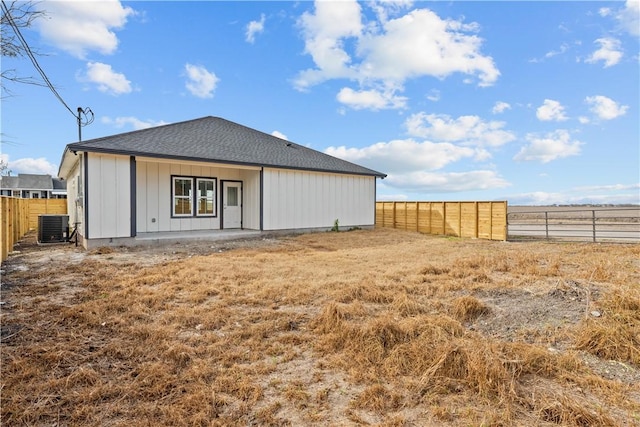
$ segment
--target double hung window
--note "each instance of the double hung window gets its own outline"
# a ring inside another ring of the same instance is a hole
[[[172,176],[172,216],[177,217],[206,216],[215,216],[216,212],[215,196],[216,192],[216,178],[198,178],[192,177]]]
[[[197,185],[198,197],[197,205],[198,205],[197,215],[214,215],[215,187],[215,181],[211,179],[197,178],[196,181]]]

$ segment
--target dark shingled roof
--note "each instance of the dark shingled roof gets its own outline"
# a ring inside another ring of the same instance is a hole
[[[385,178],[385,174],[360,166],[227,120],[210,116],[197,119],[69,144],[66,148],[71,151],[83,151],[196,161],[205,161],[230,164],[261,166],[375,176]]]
[[[4,189],[16,189],[49,190],[54,188],[51,175],[25,174],[18,174],[18,176],[4,176],[0,177],[0,187]]]

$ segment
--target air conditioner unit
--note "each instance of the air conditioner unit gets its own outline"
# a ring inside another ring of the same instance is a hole
[[[69,230],[69,215],[61,215],[47,214],[39,216],[38,231],[38,243],[53,243],[66,242]]]

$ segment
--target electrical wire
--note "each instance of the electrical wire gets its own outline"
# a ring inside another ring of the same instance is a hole
[[[19,29],[7,7],[4,0],[0,0],[2,10],[24,49],[27,56],[28,56],[32,63],[43,79],[46,85],[54,95],[73,116],[77,119],[76,115],[57,91],[37,61],[34,55]]]

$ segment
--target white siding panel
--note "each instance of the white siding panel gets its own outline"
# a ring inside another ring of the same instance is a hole
[[[130,183],[130,158],[126,156],[105,155],[90,153],[88,157],[88,180],[87,184],[88,200],[89,238],[100,238],[129,237],[131,228]]]
[[[79,182],[82,178],[81,156],[76,156],[76,162],[70,170],[69,175],[65,177],[67,184],[67,211],[69,215],[69,226],[73,228],[77,223],[79,235],[84,235],[83,227],[84,223],[83,212],[83,207],[81,203],[83,195],[80,195],[78,188]]]
[[[239,179],[243,181],[243,227],[247,229],[252,229],[256,230],[260,228],[260,172],[256,171],[242,170]]]
[[[260,207],[260,175],[259,170],[240,169],[229,167],[208,166],[204,164],[174,163],[146,159],[137,162],[138,183],[137,194],[138,218],[144,217],[138,225],[138,232],[205,230],[220,229],[220,192],[222,180],[243,180],[243,224],[245,228],[259,229],[260,223],[259,211]],[[216,217],[209,217],[171,218],[172,210],[171,188],[172,182],[171,176],[204,177],[217,179],[216,198]],[[156,221],[152,222],[153,217]]]
[[[115,205],[116,217],[116,232],[118,237],[123,236],[131,236],[131,178],[131,160],[129,156],[116,161],[115,164],[117,184],[117,198],[122,202]]]
[[[160,196],[158,174],[158,165],[153,163],[146,163],[146,187],[137,189],[138,192],[142,191],[140,199],[145,201],[147,207],[145,219],[147,232],[155,232],[159,231],[160,204],[159,200]]]
[[[147,186],[147,177],[146,173],[147,167],[147,163],[137,163],[136,168],[136,232],[147,232],[147,203],[145,190]]]
[[[284,170],[280,169],[265,169],[263,182],[264,186],[264,230],[327,227],[332,227],[337,218],[341,226],[374,225],[375,193],[375,177]]]
[[[264,219],[274,217],[271,211],[273,203],[272,201],[273,195],[271,189],[273,186],[272,182],[273,180],[273,173],[266,170],[263,173],[262,182],[263,186],[262,191],[263,214],[263,227],[267,226],[266,225],[266,221]]]

